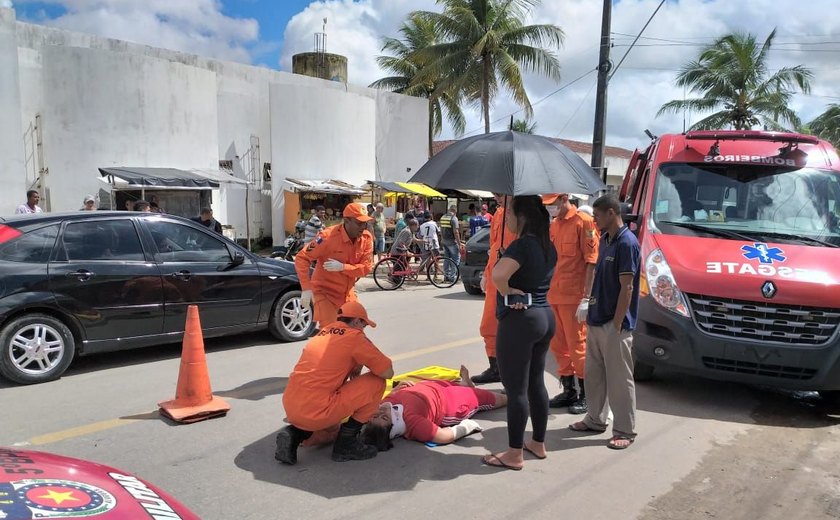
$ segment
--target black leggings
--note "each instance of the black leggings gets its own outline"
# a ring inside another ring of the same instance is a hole
[[[523,447],[525,429],[530,414],[533,431],[533,440],[544,443],[549,411],[549,400],[544,378],[545,360],[549,345],[555,331],[555,320],[550,307],[533,307],[525,310],[512,310],[499,321],[497,336],[496,355],[502,382],[508,397],[507,412],[509,447],[519,449]]]

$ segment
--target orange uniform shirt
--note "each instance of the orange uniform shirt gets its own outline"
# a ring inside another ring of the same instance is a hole
[[[505,224],[504,213],[504,208],[498,207],[491,222],[490,239],[490,246],[488,252],[488,263],[484,272],[484,276],[488,283],[492,283],[492,271],[496,264],[500,248],[507,248],[518,236],[505,227],[504,232],[504,244],[501,246],[502,238],[502,229]]]
[[[550,227],[550,234],[557,253],[557,262],[548,294],[548,300],[550,304],[577,304],[584,296],[584,286],[586,265],[597,263],[599,238],[594,221],[589,215],[571,209],[563,218],[555,218]]]
[[[289,414],[290,409],[302,413],[311,418],[319,417],[330,409],[337,393],[355,367],[361,364],[374,373],[382,373],[392,366],[391,360],[378,349],[367,337],[364,332],[347,326],[340,322],[333,322],[327,326],[304,347],[299,360],[289,377],[288,383],[283,396],[284,407]]]
[[[321,295],[327,297],[334,305],[339,306],[349,299],[353,299],[353,288],[357,280],[371,272],[373,268],[373,237],[368,231],[364,231],[361,236],[354,241],[349,238],[342,224],[338,224],[323,231],[295,256],[295,268],[303,290],[312,290],[316,298]],[[322,264],[330,258],[344,263],[344,270],[339,272],[326,271]],[[310,279],[310,268],[313,261],[319,261]]]

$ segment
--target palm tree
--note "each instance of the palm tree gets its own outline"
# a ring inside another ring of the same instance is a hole
[[[832,104],[827,107],[826,111],[810,122],[807,126],[811,133],[829,141],[836,147],[840,147],[840,104]]]
[[[522,71],[540,73],[559,82],[560,66],[556,54],[543,46],[560,49],[565,35],[560,28],[552,24],[524,25],[530,9],[539,4],[541,0],[436,0],[445,7],[441,13],[422,11],[412,14],[433,24],[443,41],[417,52],[427,64],[415,78],[415,84],[423,83],[432,78],[444,78],[438,89],[461,92],[468,100],[480,104],[485,125],[485,132],[490,133],[490,105],[500,88],[504,88],[530,119],[534,113],[523,82]]]
[[[377,62],[381,68],[393,75],[374,81],[369,87],[384,89],[403,94],[427,98],[429,105],[429,123],[428,136],[429,158],[433,153],[433,140],[442,130],[444,112],[456,135],[462,135],[465,129],[465,119],[461,106],[461,100],[458,94],[439,88],[441,79],[429,76],[422,83],[414,81],[419,71],[425,64],[418,59],[418,51],[433,45],[439,41],[433,24],[419,16],[410,15],[407,21],[403,23],[399,31],[404,39],[390,38],[383,38],[383,50],[393,54],[377,56]]]
[[[512,122],[510,129],[521,133],[532,134],[536,133],[537,124],[527,119],[517,119]]]
[[[800,126],[799,116],[787,106],[796,90],[806,93],[810,92],[810,80],[813,76],[812,72],[803,65],[781,68],[771,75],[767,65],[769,51],[776,33],[775,28],[760,47],[754,35],[739,33],[726,35],[701,51],[699,58],[686,63],[677,75],[676,84],[698,94],[697,98],[670,101],[662,106],[657,114],[678,113],[684,110],[695,112],[716,111],[693,125],[691,129],[719,129],[731,126],[739,130],[749,129],[759,124],[774,130],[784,130],[783,122],[792,127]]]

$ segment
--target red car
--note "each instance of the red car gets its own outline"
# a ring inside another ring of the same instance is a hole
[[[95,463],[48,453],[0,447],[0,520],[18,520],[42,518],[69,518],[134,519],[149,518],[199,520],[198,516],[165,492],[129,473]]]
[[[642,275],[638,325],[633,337],[637,379],[649,378],[657,365],[712,378],[815,391],[836,399],[840,394],[840,220],[840,159],[831,144],[810,135],[752,131],[708,131],[663,135],[632,158],[619,197],[625,204],[642,247]]]

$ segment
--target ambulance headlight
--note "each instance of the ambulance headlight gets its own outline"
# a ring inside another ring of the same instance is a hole
[[[649,293],[660,306],[684,317],[689,317],[688,307],[684,295],[679,289],[671,270],[661,250],[657,248],[647,256],[645,263],[644,281],[642,285],[645,293]]]

